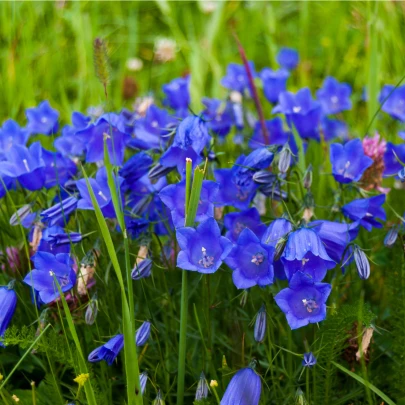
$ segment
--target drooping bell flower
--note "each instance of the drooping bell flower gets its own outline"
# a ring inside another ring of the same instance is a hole
[[[48,232],[47,235],[43,235],[43,240],[44,240],[50,244],[51,248],[57,247],[62,245],[78,243],[82,240],[82,234],[75,232],[67,233],[63,232],[59,232],[55,233]]]
[[[109,340],[108,342],[92,351],[88,357],[88,361],[93,363],[98,362],[105,360],[110,367],[124,346],[124,337],[122,334],[118,334]]]
[[[245,66],[242,64],[229,63],[227,67],[226,76],[221,79],[221,85],[230,90],[236,91],[242,94],[246,91],[250,92],[250,88],[249,81],[246,71]],[[250,70],[255,78],[258,75],[255,71],[254,63],[251,61],[249,61]]]
[[[27,128],[30,134],[40,134],[49,135],[54,134],[58,131],[59,125],[58,120],[59,116],[59,112],[52,108],[47,100],[40,103],[38,107],[26,109],[25,113],[28,120]]]
[[[284,128],[283,120],[279,117],[275,117],[275,118],[265,121],[266,126],[268,134],[270,134],[270,145],[284,145],[288,142],[294,142],[293,137],[291,132]],[[253,136],[249,140],[249,147],[253,149],[265,146],[265,140],[263,134],[262,127],[260,122],[256,122],[254,129]],[[292,149],[297,148],[292,145]]]
[[[395,145],[391,142],[387,142],[385,151],[384,156],[384,168],[383,177],[387,177],[395,175],[401,170],[403,166],[401,164],[398,160],[398,158],[401,162],[405,162],[405,144]]]
[[[348,126],[344,121],[336,119],[332,119],[324,115],[321,119],[321,128],[323,133],[324,139],[327,142],[333,140],[337,138],[340,140],[344,141],[348,140],[349,135],[349,131]]]
[[[228,385],[224,395],[219,405],[258,405],[260,400],[262,386],[260,376],[249,366],[238,371],[232,378]]]
[[[379,98],[379,103],[382,104],[381,109],[392,117],[402,122],[405,122],[405,85],[396,88],[392,85],[385,85],[381,91]]]
[[[368,259],[363,250],[356,246],[354,249],[354,254],[353,252],[355,262],[359,277],[364,280],[368,279],[370,275],[370,265]]]
[[[7,153],[11,148],[14,144],[25,146],[27,142],[29,137],[29,133],[27,129],[21,128],[18,123],[11,119],[5,121],[0,129],[0,160],[4,160],[7,159]]]
[[[187,116],[188,108],[190,101],[190,93],[189,89],[190,85],[190,76],[183,78],[178,78],[173,80],[169,83],[161,87],[166,96],[163,103],[171,108],[176,111],[176,117],[183,117]]]
[[[321,89],[317,91],[317,98],[321,104],[324,113],[328,115],[331,114],[336,114],[346,110],[350,110],[352,107],[352,103],[350,99],[351,94],[352,90],[349,84],[345,83],[339,83],[334,77],[327,76],[324,81]]]
[[[292,48],[282,47],[278,53],[276,57],[277,63],[283,68],[289,70],[293,70],[297,67],[299,60],[299,56],[298,52],[294,49]]]
[[[326,301],[331,291],[331,284],[315,282],[312,277],[299,271],[293,275],[289,283],[289,287],[282,290],[274,297],[277,304],[285,314],[289,325],[291,329],[296,329],[305,326],[310,323],[317,323],[323,321],[326,316]]]
[[[381,206],[384,204],[386,196],[383,194],[369,198],[361,199],[357,199],[343,206],[342,209],[343,214],[354,221],[359,221],[360,225],[369,231],[371,231],[373,227],[378,228],[382,228],[382,224],[376,219],[386,220],[386,214],[384,208]]]
[[[6,286],[1,286],[0,289],[0,340],[3,338],[6,330],[11,321],[15,311],[17,303],[17,296],[14,290],[14,286],[15,282],[13,281]],[[0,341],[0,347],[4,347],[4,344]]]
[[[49,227],[45,227],[42,225],[41,231],[41,235],[35,235],[36,226],[34,224],[34,231],[30,235],[30,239],[33,243],[36,236],[39,240],[37,246],[37,251],[52,253],[54,255],[61,253],[70,253],[70,243],[65,243],[57,245],[55,243],[57,237],[54,238],[50,235],[60,235],[60,237],[64,239],[67,235],[65,233],[63,228],[57,225]]]
[[[323,242],[314,230],[307,228],[301,228],[290,233],[284,250],[281,259],[288,279],[291,280],[295,273],[300,272],[310,275],[315,282],[320,281],[325,277],[327,271],[335,267],[336,263],[330,258],[325,249]]]
[[[69,221],[69,215],[77,209],[78,199],[74,197],[69,197],[57,203],[51,207],[43,211],[40,215],[43,222],[48,224],[49,226],[53,226],[57,224],[66,223]]]
[[[55,277],[63,293],[66,292],[73,288],[76,282],[76,274],[72,267],[73,265],[73,261],[69,254],[61,253],[54,255],[47,252],[39,252],[34,255],[34,269],[25,276],[24,283],[33,288],[39,295],[42,302],[46,304],[51,302],[60,296],[59,291],[55,282]]]
[[[97,317],[98,311],[98,305],[97,294],[94,294],[87,307],[85,314],[85,321],[87,325],[93,325]]]
[[[256,285],[265,286],[273,283],[274,273],[272,262],[273,262],[274,247],[261,243],[259,238],[250,229],[245,228],[241,233],[236,243],[225,260],[226,264],[233,270],[232,277],[235,286],[240,289],[244,289],[252,287]]]
[[[304,356],[302,363],[303,366],[306,367],[312,368],[317,362],[317,360],[311,351],[307,353],[305,353]]]
[[[176,232],[177,241],[181,250],[178,254],[177,259],[177,266],[184,270],[197,271],[204,274],[213,273],[220,267],[223,261],[228,255],[232,248],[232,242],[221,235],[219,227],[217,223],[213,218],[210,218],[199,224],[196,229],[189,227],[178,228]]]
[[[133,187],[137,181],[147,174],[151,167],[153,163],[153,159],[149,155],[144,152],[139,152],[128,159],[119,171],[119,175],[125,179],[125,186],[129,187]]]
[[[279,155],[279,159],[278,166],[279,172],[285,175],[290,167],[292,159],[292,153],[289,147],[288,146],[284,146]]]
[[[234,123],[232,105],[228,102],[225,103],[220,100],[216,99],[203,98],[202,102],[206,107],[202,113],[202,115],[206,121],[208,127],[211,131],[217,135],[222,138],[226,136],[230,131]]]
[[[254,337],[255,341],[260,343],[261,342],[265,339],[267,323],[267,315],[265,305],[263,304],[256,316],[256,318],[254,328]]]
[[[384,245],[387,247],[392,247],[395,243],[398,237],[399,228],[396,224],[395,226],[391,227],[386,236],[384,240]]]
[[[183,227],[185,223],[185,205],[186,181],[184,180],[178,183],[166,186],[160,191],[159,196],[163,203],[167,206],[171,213],[173,223],[176,228]],[[207,180],[203,180],[200,197],[200,201],[198,205],[195,220],[197,222],[201,222],[209,218],[214,216],[214,204],[219,186],[217,183]]]
[[[287,70],[283,69],[278,70],[274,71],[268,68],[264,68],[260,73],[260,77],[262,81],[264,94],[267,100],[271,103],[276,103],[280,94],[286,90],[286,84],[290,74]]]
[[[354,139],[343,145],[335,143],[330,145],[330,155],[332,166],[332,172],[335,180],[341,183],[350,183],[359,181],[363,174],[373,163],[373,159],[365,155],[362,143],[360,139]]]
[[[197,401],[202,400],[208,397],[208,393],[209,391],[208,386],[204,372],[201,372],[201,374],[198,382],[195,396],[195,400]]]
[[[236,242],[240,234],[245,228],[250,228],[260,239],[266,229],[265,225],[261,222],[260,215],[257,208],[253,207],[246,210],[239,212],[234,212],[224,215],[224,225],[227,230],[225,237],[231,241]]]
[[[145,345],[147,341],[149,338],[151,330],[151,324],[149,321],[145,321],[138,329],[136,332],[135,340],[138,347]]]

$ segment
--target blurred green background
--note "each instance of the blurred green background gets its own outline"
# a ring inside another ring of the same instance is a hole
[[[0,8],[0,59],[0,101],[2,122],[7,117],[23,119],[24,108],[36,105],[43,99],[49,99],[52,106],[60,111],[63,119],[68,120],[73,109],[84,111],[91,105],[97,105],[105,101],[103,90],[94,73],[93,60],[93,39],[99,36],[107,40],[112,67],[109,100],[115,109],[131,105],[137,94],[144,94],[151,91],[159,94],[161,85],[176,77],[192,72],[193,109],[198,110],[201,96],[225,96],[227,91],[218,84],[229,62],[240,62],[232,31],[237,33],[246,50],[249,59],[254,61],[258,70],[266,66],[276,68],[275,56],[280,46],[294,47],[300,51],[301,62],[298,70],[289,82],[290,91],[305,85],[317,89],[326,75],[332,75],[353,85],[359,100],[363,86],[367,85],[370,98],[369,115],[378,108],[376,96],[382,84],[397,83],[404,73],[405,44],[403,40],[403,29],[405,21],[405,2],[259,2],[249,1],[209,2],[170,2],[166,1],[134,2],[79,2],[49,1],[45,2],[2,2]],[[154,52],[156,40],[168,37],[176,42],[175,59],[164,63],[157,61]],[[142,60],[144,68],[135,72],[128,69],[127,60],[135,57]]]

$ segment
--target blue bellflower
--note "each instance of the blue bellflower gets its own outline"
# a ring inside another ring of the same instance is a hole
[[[221,85],[230,90],[236,91],[243,94],[247,89],[250,93],[250,87],[247,73],[244,65],[240,64],[230,63],[227,67],[226,75],[221,80]],[[253,61],[248,61],[253,77],[256,77],[255,69]]]
[[[140,179],[147,174],[153,164],[153,160],[147,153],[143,152],[139,152],[134,155],[129,159],[125,163],[119,171],[119,175],[125,179],[125,186],[131,187]]]
[[[200,223],[196,229],[189,227],[178,228],[176,232],[177,240],[181,250],[178,254],[177,259],[177,266],[184,270],[197,271],[204,274],[213,273],[220,267],[223,261],[228,255],[232,248],[232,243],[226,238],[221,236],[219,227],[217,223],[213,218],[209,218],[204,222]]]
[[[41,212],[40,216],[41,216],[42,221],[50,226],[57,225],[63,225],[69,222],[70,214],[76,210],[78,202],[78,199],[74,197],[69,197],[57,203],[51,207]]]
[[[77,172],[77,168],[75,163],[70,159],[66,157],[62,156],[62,154],[58,152],[52,152],[42,148],[42,158],[45,164],[45,182],[44,186],[48,189],[53,187],[57,185],[63,186],[68,180],[75,176]]]
[[[342,207],[342,211],[345,216],[355,221],[359,221],[360,225],[364,227],[366,230],[371,231],[373,227],[378,228],[382,228],[382,224],[375,219],[386,220],[386,214],[384,208],[381,206],[384,204],[386,196],[383,194],[369,198],[363,199],[357,199],[349,203]]]
[[[260,240],[250,229],[246,228],[241,233],[235,245],[225,260],[225,263],[233,270],[232,277],[235,286],[239,289],[246,289],[258,285],[262,287],[273,283],[274,276],[273,265],[272,265],[274,250],[272,246],[260,243]]]
[[[280,94],[286,91],[287,80],[291,74],[286,70],[282,69],[274,71],[268,68],[266,68],[261,71],[260,76],[263,84],[263,88],[264,94],[267,100],[271,103],[277,103]]]
[[[13,145],[20,145],[25,146],[28,140],[29,136],[29,132],[25,129],[20,127],[16,121],[9,119],[5,121],[0,129],[0,160],[5,160],[8,152]]]
[[[82,235],[83,234],[74,232],[66,233],[64,231],[62,232],[53,233],[49,232],[46,236],[43,235],[42,239],[49,243],[52,248],[61,246],[62,245],[68,245],[76,243],[79,243],[82,239]],[[52,228],[47,228],[50,229]]]
[[[73,261],[68,253],[60,253],[56,255],[46,252],[37,252],[34,257],[34,264],[35,268],[24,277],[24,283],[33,288],[39,295],[42,302],[46,304],[53,301],[60,296],[54,278],[55,277],[62,291],[66,292],[73,288],[76,282],[76,272],[72,269]]]
[[[176,111],[176,116],[183,117],[187,116],[188,111],[188,107],[190,103],[190,76],[188,76],[184,78],[178,78],[173,80],[169,83],[162,86],[162,89],[165,94],[164,105],[168,106]]]
[[[401,164],[397,159],[397,156],[401,162],[405,162],[405,144],[395,145],[391,142],[387,142],[386,149],[384,156],[384,172],[382,176],[387,177],[395,175],[401,170],[403,166]]]
[[[299,55],[297,51],[295,49],[283,47],[284,48],[281,48],[276,57],[277,63],[283,68],[289,70],[293,70],[297,67],[299,60]]]
[[[248,367],[240,370],[234,375],[229,383],[222,399],[219,405],[259,405],[262,387],[260,377],[252,368]]]
[[[381,109],[392,117],[402,122],[405,122],[405,85],[396,88],[392,85],[385,85],[381,91],[379,98],[379,103],[382,104]]]
[[[305,353],[304,356],[302,363],[303,366],[306,367],[312,368],[317,362],[317,360],[311,351],[307,353]]]
[[[57,111],[51,107],[48,101],[42,101],[38,106],[38,107],[26,109],[25,113],[28,120],[27,130],[28,130],[30,134],[40,134],[49,135],[54,134],[58,131],[59,125],[58,121],[59,115],[58,111]]]
[[[140,347],[146,344],[146,343],[149,338],[151,330],[151,324],[149,321],[145,321],[136,332],[135,340],[136,342],[136,346]]]
[[[70,253],[70,244],[56,245],[50,242],[54,240],[51,237],[52,234],[57,235],[55,234],[60,234],[60,235],[64,234],[64,229],[58,225],[53,226],[42,229],[42,235],[38,246],[37,251],[52,253],[54,255],[61,253]],[[30,234],[30,240],[34,236]]]
[[[274,119],[264,121],[269,135],[270,145],[283,145],[290,141],[294,142],[293,137],[291,132],[284,129],[283,120],[279,117],[272,118]],[[262,128],[260,122],[257,122],[255,125],[253,135],[249,141],[249,146],[253,149],[265,146],[265,140],[263,134]],[[296,149],[295,142],[292,150]]]
[[[356,265],[357,270],[360,278],[364,280],[368,279],[370,275],[370,264],[366,255],[363,250],[361,250],[357,245],[354,249],[354,253],[353,254]]]
[[[176,228],[183,227],[185,224],[185,203],[186,181],[184,180],[176,184],[168,185],[160,191],[159,196],[164,204],[168,207],[171,212],[173,223]],[[209,218],[214,216],[214,203],[216,195],[218,191],[218,184],[212,181],[204,180],[202,186],[199,204],[198,204],[195,222],[201,222]]]
[[[202,113],[203,118],[206,120],[208,128],[215,134],[221,137],[225,137],[230,131],[234,122],[232,105],[228,102],[224,102],[220,100],[216,99],[203,98],[202,102],[206,107]]]
[[[331,291],[331,285],[326,283],[317,283],[307,274],[300,272],[296,272],[290,281],[289,287],[282,290],[274,297],[277,304],[285,314],[289,325],[291,329],[296,329],[307,325],[310,323],[317,323],[323,321],[326,316],[326,301]]]
[[[352,109],[352,103],[350,97],[352,91],[350,86],[346,83],[339,83],[335,78],[331,77],[327,77],[324,81],[321,89],[317,91],[317,98],[321,104],[324,114],[336,114],[343,111]]]
[[[98,362],[105,360],[110,367],[124,346],[124,337],[122,334],[118,334],[109,340],[108,342],[92,351],[88,357],[88,361],[93,363]]]
[[[149,277],[151,274],[152,265],[152,261],[150,259],[146,258],[139,263],[137,262],[134,267],[134,268],[131,273],[131,278],[134,280],[140,280],[140,279]]]
[[[349,135],[348,128],[347,124],[343,121],[336,119],[332,119],[325,116],[321,117],[321,127],[325,141],[330,141],[336,138],[345,141],[348,139]]]
[[[4,337],[5,332],[9,325],[15,312],[16,307],[17,303],[17,296],[14,290],[14,283],[15,282],[11,281],[8,286],[1,286],[0,289],[0,339]],[[4,345],[0,340],[0,347],[4,347]]]
[[[312,277],[314,281],[321,281],[325,276],[327,271],[335,267],[336,263],[329,257],[321,240],[314,230],[306,228],[301,228],[295,231],[294,231],[289,234],[287,243],[283,252],[281,259],[288,279],[291,280],[295,273],[300,272],[308,274]]]
[[[373,159],[365,155],[361,140],[359,139],[353,139],[344,145],[338,144],[330,144],[330,152],[332,167],[332,172],[335,180],[341,183],[347,183],[356,182],[360,180],[365,170],[373,164]]]

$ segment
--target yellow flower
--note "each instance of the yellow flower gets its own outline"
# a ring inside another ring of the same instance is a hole
[[[74,381],[78,383],[80,387],[81,386],[85,386],[84,385],[89,378],[89,374],[88,373],[86,374],[81,374],[74,379]]]
[[[15,402],[19,402],[21,400],[15,395],[13,395],[12,398]]]
[[[0,383],[4,378],[4,377],[0,372]]]
[[[210,387],[214,388],[217,387],[218,387],[218,382],[215,380],[211,380],[210,383]]]

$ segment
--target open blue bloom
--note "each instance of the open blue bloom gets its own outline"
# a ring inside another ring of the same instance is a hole
[[[286,92],[281,93],[279,97],[279,104],[273,108],[273,113],[282,113],[286,116],[288,124],[295,127],[298,133],[302,138],[319,140],[319,127],[322,110],[319,102],[313,100],[309,88],[303,88],[296,93]]]
[[[28,148],[24,146],[15,144],[9,150],[7,154],[7,160],[0,162],[0,177],[7,177],[18,180],[22,186],[28,190],[33,191],[41,189],[45,183],[45,163],[42,157],[42,148],[40,142],[35,142]]]
[[[149,229],[150,222],[147,219],[143,218],[136,217],[129,215],[125,215],[124,220],[125,220],[126,230],[128,234],[132,239],[136,239],[140,237],[140,235],[146,233]],[[118,226],[117,229],[121,231]]]
[[[15,282],[11,281],[8,286],[1,286],[0,289],[0,339],[4,337],[5,332],[12,319],[13,315],[14,315],[17,303],[17,296],[14,290],[14,283]],[[4,343],[0,342],[0,347],[4,347]]]
[[[54,241],[49,235],[56,234],[64,234],[64,230],[60,225],[55,225],[41,230],[41,238],[38,245],[37,250],[38,251],[51,253],[54,255],[61,253],[70,253],[70,244],[55,245],[49,242]],[[34,237],[34,232],[35,226],[31,231],[29,235],[30,243]],[[42,228],[42,223],[38,225]]]
[[[343,121],[336,119],[331,119],[324,115],[321,119],[321,127],[325,141],[330,141],[336,138],[343,140],[347,140],[349,136],[349,132],[347,124]]]
[[[83,142],[86,144],[86,162],[91,163],[101,161],[104,159],[104,139],[106,139],[106,143],[109,156],[111,163],[117,166],[121,166],[123,162],[124,156],[125,148],[130,139],[130,135],[126,133],[126,129],[122,117],[115,113],[105,113],[95,123],[91,124],[85,128],[76,132],[76,136]]]
[[[102,167],[96,174],[96,179],[90,178],[88,180],[96,198],[99,206],[103,214],[106,218],[113,218],[116,216],[108,183],[106,168]],[[88,190],[86,179],[81,179],[77,181],[77,187],[80,193],[81,198],[78,202],[77,208],[85,210],[95,210]],[[123,178],[118,176],[119,177],[115,177],[115,182],[117,190],[120,188],[124,180]],[[121,195],[123,197],[122,192]]]
[[[240,289],[246,289],[258,285],[262,287],[273,283],[274,273],[272,264],[273,260],[274,249],[272,246],[261,243],[259,238],[250,229],[245,228],[241,233],[235,245],[225,260],[225,263],[233,270],[232,277],[235,286]]]
[[[252,368],[248,367],[240,370],[233,376],[219,405],[258,405],[260,400],[262,386],[260,378]]]
[[[371,231],[373,227],[378,228],[382,228],[382,224],[375,219],[386,220],[386,214],[384,208],[381,206],[384,204],[386,196],[383,194],[369,198],[363,199],[357,199],[349,203],[342,207],[342,211],[345,216],[355,221],[359,221],[360,225],[369,231]]]
[[[246,89],[250,91],[250,87],[247,73],[244,65],[240,64],[230,63],[227,67],[226,75],[221,80],[221,84],[226,88],[230,90],[236,91],[243,94]],[[252,61],[248,61],[253,76],[256,76],[254,64]]]
[[[6,156],[11,147],[16,144],[25,146],[28,140],[29,136],[29,132],[25,129],[20,127],[16,121],[9,119],[5,121],[0,129],[0,160],[6,159]]]
[[[265,123],[269,137],[269,145],[283,145],[290,141],[292,141],[294,145],[292,149],[297,149],[295,145],[294,139],[291,132],[284,129],[283,121],[280,117],[276,117],[270,120],[266,120]],[[262,128],[260,122],[257,122],[255,125],[253,135],[249,141],[249,146],[253,149],[265,146],[265,140],[263,134]]]
[[[234,121],[232,105],[228,102],[224,102],[220,100],[216,99],[203,98],[202,102],[206,107],[202,113],[203,118],[206,120],[208,128],[214,133],[219,136],[222,137],[226,136],[230,131]]]
[[[267,99],[270,103],[277,103],[279,96],[282,92],[286,91],[286,84],[290,74],[287,70],[282,69],[274,71],[268,68],[266,68],[261,71],[260,76],[263,84],[263,88],[264,94]]]
[[[62,291],[66,292],[73,288],[76,282],[76,274],[72,267],[73,261],[69,254],[61,253],[54,255],[50,253],[37,251],[33,259],[35,268],[24,277],[24,283],[33,288],[39,295],[42,302],[46,304],[51,302],[59,297],[59,292],[55,282],[55,277]]]
[[[176,167],[181,175],[185,170],[186,158],[192,158],[193,166],[197,165],[201,160],[200,154],[209,141],[210,137],[205,122],[200,117],[194,116],[189,116],[183,120],[177,128],[173,143],[165,153],[160,157],[160,162],[163,166],[170,167]]]
[[[283,68],[288,70],[292,70],[295,69],[298,64],[299,60],[299,55],[297,51],[295,49],[283,47],[284,48],[281,48],[276,57],[277,63]]]
[[[311,351],[307,353],[305,353],[304,356],[302,363],[303,366],[306,367],[312,368],[317,362],[317,360]]]
[[[147,110],[145,116],[137,119],[134,123],[134,128],[131,140],[129,141],[128,146],[139,149],[146,150],[160,150],[167,142],[168,136],[171,130],[175,127],[177,120],[173,117],[164,109],[160,108],[155,105],[151,105]]]
[[[254,338],[256,342],[261,342],[265,339],[266,333],[267,319],[267,315],[265,305],[263,304],[257,314],[254,327]]]
[[[28,120],[27,130],[28,130],[30,134],[40,134],[49,135],[54,134],[58,131],[59,125],[58,121],[59,115],[58,111],[51,107],[48,101],[42,101],[38,106],[38,107],[26,109],[25,113]]]
[[[149,338],[151,330],[151,324],[149,321],[145,321],[136,332],[135,340],[138,347],[145,345],[147,341]]]
[[[259,148],[247,156],[241,155],[237,160],[232,169],[218,169],[213,172],[217,182],[220,184],[217,201],[218,206],[232,205],[236,208],[241,209],[246,209],[249,205],[255,194],[258,186],[253,179],[253,175],[258,171],[262,169],[268,168],[272,161],[274,156],[267,148]]]
[[[229,213],[224,216],[224,225],[227,230],[226,237],[233,242],[236,242],[240,234],[246,227],[252,230],[260,239],[266,229],[265,225],[261,221],[259,211],[254,207],[245,210],[240,212],[235,212]]]
[[[392,85],[385,85],[381,91],[379,98],[379,103],[382,104],[382,110],[401,122],[405,122],[405,85],[396,88]]]
[[[308,275],[301,272],[296,272],[290,281],[289,287],[282,290],[274,297],[277,304],[285,314],[289,325],[291,329],[296,329],[307,325],[310,323],[317,323],[323,321],[326,316],[326,302],[331,290],[331,285],[326,283],[321,283],[315,282],[313,278]]]
[[[373,159],[365,155],[361,140],[359,139],[354,139],[343,145],[335,143],[330,145],[330,151],[332,167],[332,172],[335,180],[341,183],[347,183],[356,182],[360,180],[365,170],[373,164]]]
[[[164,104],[176,111],[177,116],[183,117],[187,116],[187,112],[190,101],[190,93],[189,89],[190,83],[190,76],[183,78],[178,78],[173,80],[169,83],[161,87],[166,96]]]
[[[181,250],[178,254],[177,259],[177,266],[184,270],[197,271],[204,274],[213,273],[220,267],[223,261],[228,255],[232,248],[232,243],[226,238],[221,236],[219,227],[217,223],[213,218],[210,218],[199,224],[196,229],[189,227],[178,228],[176,231],[177,240]]]
[[[160,191],[159,196],[164,204],[168,207],[171,212],[173,223],[176,228],[183,227],[185,223],[185,203],[186,181],[184,180],[176,184],[168,185]],[[201,222],[209,218],[214,216],[214,203],[218,190],[218,184],[212,181],[204,180],[202,186],[199,205],[198,204],[195,222]]]
[[[44,223],[48,223],[49,227],[58,224],[59,225],[63,225],[69,221],[69,215],[77,209],[78,199],[74,197],[69,197],[57,203],[51,207],[41,212],[40,216]]]
[[[401,164],[397,159],[397,156],[401,162],[405,162],[405,144],[395,145],[391,142],[387,142],[386,149],[384,156],[384,171],[383,176],[386,177],[395,175],[401,170],[403,166]]]
[[[77,168],[75,163],[70,159],[66,157],[62,156],[62,154],[58,152],[52,152],[42,148],[42,157],[45,164],[45,182],[44,186],[48,189],[53,187],[56,185],[63,185],[70,179],[75,176],[77,172]]]
[[[108,342],[92,351],[88,357],[88,361],[93,363],[98,362],[105,360],[110,367],[124,346],[124,337],[122,334],[118,334],[109,340]]]
[[[343,111],[352,109],[352,103],[350,99],[351,93],[352,91],[350,85],[346,83],[340,83],[334,78],[329,76],[324,80],[323,85],[321,89],[317,91],[317,98],[321,104],[323,110],[325,114],[336,114]]]
[[[141,178],[148,173],[153,163],[153,159],[145,152],[139,152],[128,159],[119,171],[119,175],[125,179],[125,186],[131,187]]]
[[[294,231],[289,234],[287,243],[283,252],[281,259],[288,279],[291,280],[295,273],[300,272],[308,274],[312,277],[314,281],[321,281],[325,276],[327,271],[335,267],[336,263],[330,258],[325,249],[323,242],[314,230],[307,228],[301,228],[295,231]]]
[[[46,235],[41,238],[45,241],[48,242],[51,247],[51,248],[58,247],[62,245],[68,245],[76,243],[79,243],[82,239],[82,235],[83,234],[74,232],[68,233],[64,232],[59,232],[53,233],[52,231],[48,231]],[[47,229],[53,229],[51,228],[53,227],[49,228]]]

